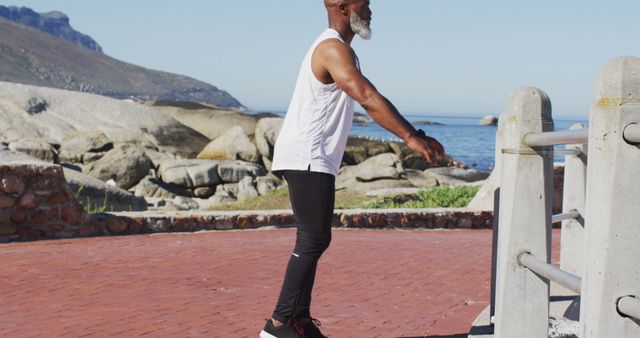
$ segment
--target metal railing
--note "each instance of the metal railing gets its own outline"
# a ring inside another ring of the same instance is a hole
[[[635,262],[640,253],[640,229],[637,225],[640,219],[640,185],[637,181],[640,158],[640,117],[640,86],[640,58],[625,57],[614,60],[606,66],[600,75],[588,129],[575,127],[568,131],[552,131],[551,103],[546,94],[537,88],[527,87],[514,93],[501,117],[496,142],[496,169],[501,180],[494,196],[499,200],[495,212],[496,221],[495,288],[495,337],[547,337],[549,333],[549,283],[554,282],[581,296],[580,311],[580,338],[612,337],[640,337],[640,270]],[[553,174],[554,145],[567,144],[567,149],[560,151],[565,157],[563,213],[552,215]],[[562,222],[560,268],[550,263],[552,223]]]

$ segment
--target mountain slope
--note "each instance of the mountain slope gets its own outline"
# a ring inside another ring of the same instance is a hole
[[[0,17],[0,81],[14,82],[70,90],[93,93],[121,99],[130,98],[141,100],[159,100],[203,102],[226,108],[245,109],[243,105],[226,92],[206,83],[184,76],[152,70],[123,62],[30,27],[25,26]]]
[[[0,17],[25,25],[35,28],[39,30],[59,37],[82,46],[98,52],[102,52],[101,46],[89,36],[81,33],[73,29],[70,25],[68,16],[61,12],[55,11],[44,13],[38,13],[29,8],[12,6],[6,7],[0,5]]]

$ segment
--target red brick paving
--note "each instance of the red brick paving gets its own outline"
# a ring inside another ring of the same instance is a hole
[[[108,237],[4,244],[0,245],[0,337],[96,337],[109,336],[132,337],[255,337],[273,309],[295,237],[295,229],[273,229],[269,230]],[[331,246],[319,263],[312,312],[322,322],[324,331],[332,337],[465,337],[473,320],[489,302],[491,230],[349,230],[335,229]]]

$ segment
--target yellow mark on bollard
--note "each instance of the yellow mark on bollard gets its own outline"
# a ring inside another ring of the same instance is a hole
[[[621,100],[617,99],[613,99],[608,97],[603,97],[605,98],[601,98],[598,102],[597,105],[602,106],[606,106],[621,105]]]

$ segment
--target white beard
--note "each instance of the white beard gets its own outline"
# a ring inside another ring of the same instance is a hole
[[[357,15],[354,11],[353,13],[352,11],[350,19],[350,26],[353,32],[365,40],[370,40],[372,32],[371,31],[370,24]]]

